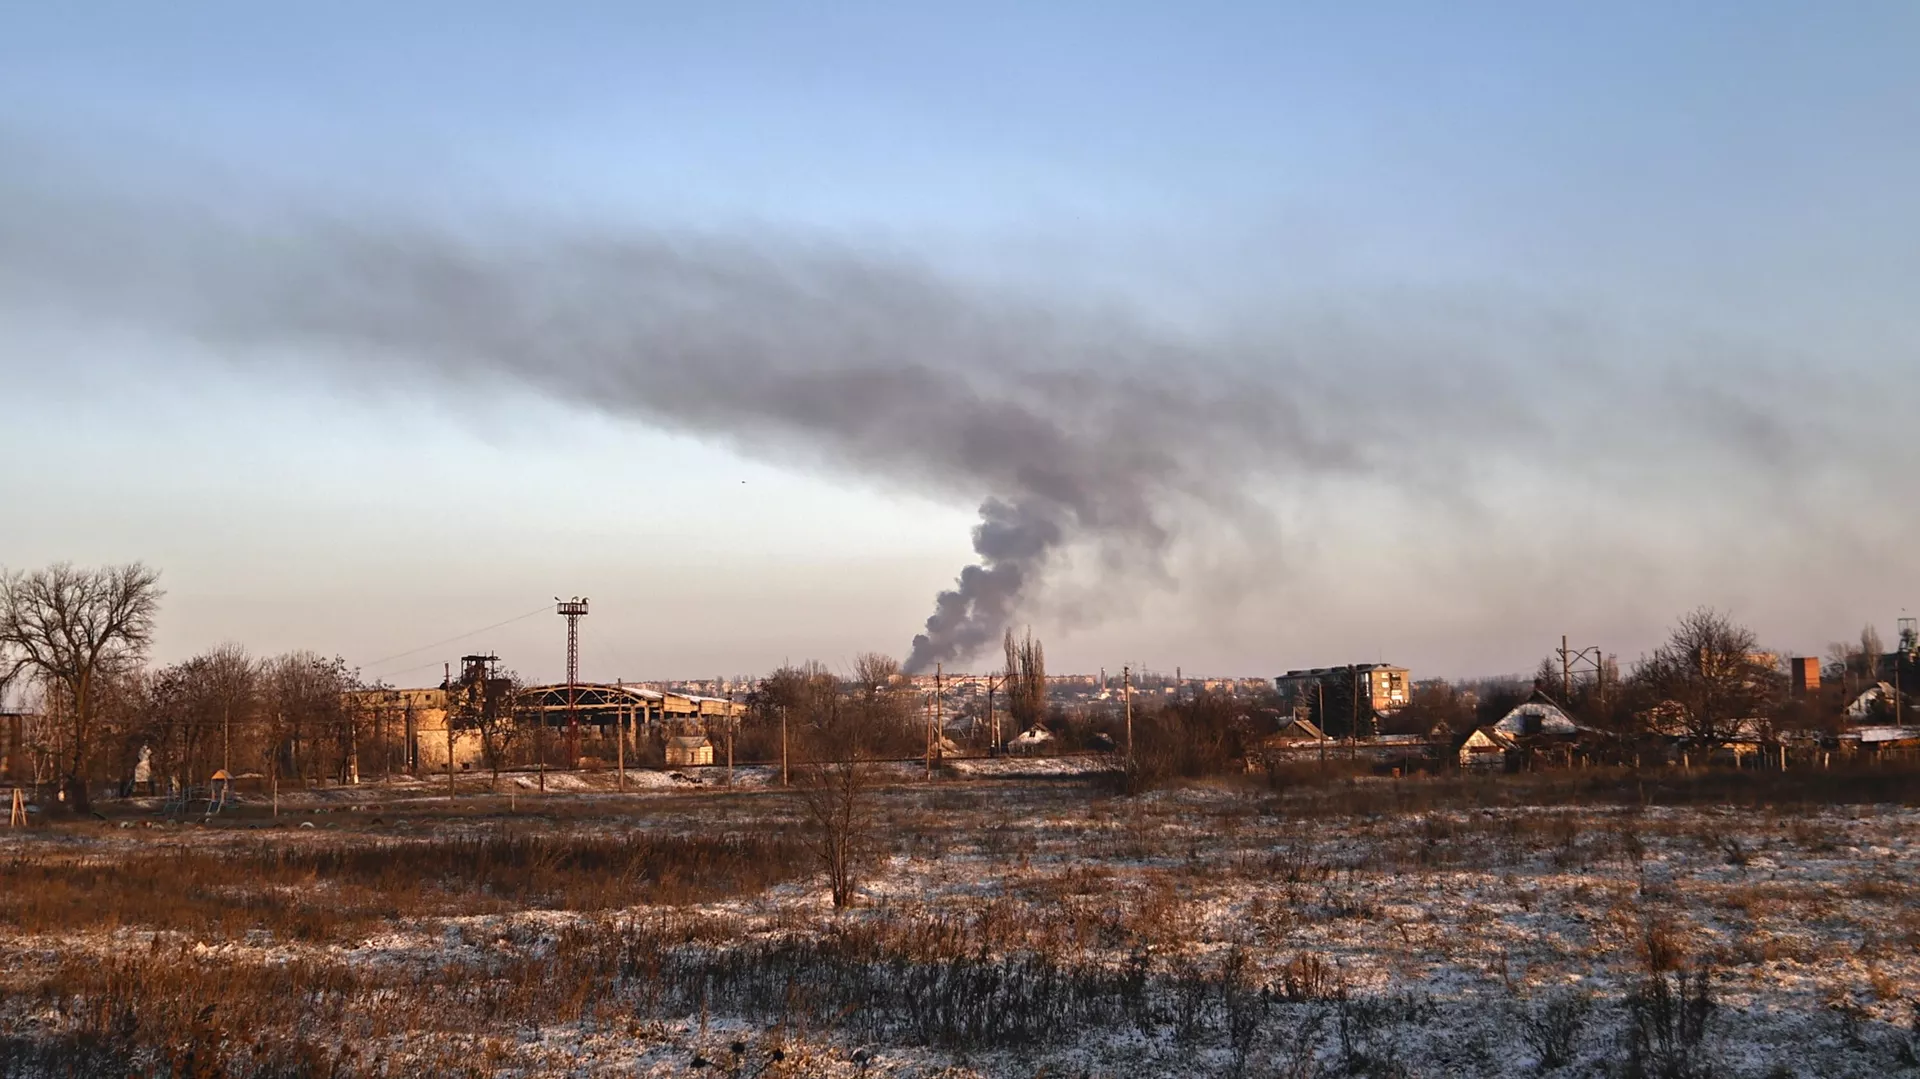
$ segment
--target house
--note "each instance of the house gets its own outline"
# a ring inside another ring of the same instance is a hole
[[[1276,732],[1261,740],[1261,746],[1284,747],[1294,747],[1304,745],[1312,745],[1328,741],[1328,737],[1313,722],[1301,717],[1295,717],[1282,724]]]
[[[713,749],[709,740],[703,735],[672,735],[666,740],[665,753],[665,764],[670,767],[700,766],[713,764]]]
[[[1053,741],[1053,735],[1043,727],[1036,726],[1016,736],[1007,743],[1008,752],[1031,754],[1040,751]]]
[[[1578,734],[1579,728],[1565,712],[1542,693],[1536,692],[1530,699],[1510,711],[1491,726],[1508,737],[1534,736],[1551,736],[1572,737]]]
[[[1846,706],[1845,715],[1848,722],[1856,724],[1875,723],[1891,717],[1895,711],[1895,703],[1898,699],[1893,686],[1883,681],[1866,688]]]
[[[1302,717],[1294,717],[1281,724],[1277,731],[1257,740],[1251,747],[1247,755],[1248,768],[1265,767],[1282,760],[1303,758],[1324,752],[1335,743],[1312,722]]]
[[[1485,726],[1477,729],[1468,734],[1456,750],[1458,762],[1461,768],[1478,769],[1506,769],[1510,755],[1519,752],[1519,746],[1512,738],[1494,726]]]

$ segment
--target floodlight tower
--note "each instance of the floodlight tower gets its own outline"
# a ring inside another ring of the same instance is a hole
[[[588,599],[577,596],[565,601],[555,596],[557,613],[567,619],[567,688],[569,768],[576,766],[579,758],[579,729],[577,708],[578,686],[578,620],[588,614]]]

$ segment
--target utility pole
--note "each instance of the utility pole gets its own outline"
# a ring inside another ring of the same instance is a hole
[[[1562,660],[1563,674],[1563,692],[1562,703],[1571,703],[1571,664],[1567,636],[1563,634],[1559,654]]]
[[[1349,736],[1350,748],[1350,757],[1357,758],[1358,719],[1359,707],[1359,673],[1357,665],[1350,667],[1351,683],[1352,711]]]
[[[727,698],[727,707],[725,719],[727,736],[726,741],[727,763],[727,783],[730,788],[734,783],[734,732],[735,724],[733,692],[729,690]]]
[[[780,707],[781,737],[781,780],[783,786],[789,786],[789,762],[788,739],[787,705],[783,703]]]
[[[556,597],[556,612],[567,620],[567,685],[569,768],[577,766],[579,755],[579,720],[577,707],[578,689],[578,621],[588,614],[588,599],[577,596],[568,601]]]
[[[997,756],[999,749],[999,731],[997,714],[995,710],[995,692],[1001,680],[998,676],[989,676],[988,686],[987,719],[990,756]]]
[[[1134,755],[1132,722],[1130,665],[1123,665],[1123,702],[1126,761],[1129,766],[1133,763]]]
[[[616,714],[616,722],[617,790],[623,793],[625,776],[624,755],[627,724],[632,706],[623,704]]]
[[[1904,697],[1902,687],[1902,668],[1904,664],[1911,663],[1920,658],[1920,626],[1916,626],[1916,619],[1905,616],[1904,611],[1897,621],[1898,643],[1893,665],[1896,718],[1896,726],[1904,726]]]
[[[933,732],[934,744],[937,748],[944,733],[943,667],[942,663],[936,662],[935,702],[935,716]]]
[[[448,694],[444,723],[446,728],[447,740],[447,776],[450,801],[455,797],[454,757],[455,753],[453,691],[450,676],[450,664],[443,664],[443,683]]]
[[[1323,763],[1327,760],[1327,736],[1324,728],[1326,721],[1324,706],[1324,683],[1322,679],[1316,678],[1314,682],[1316,693],[1316,717],[1321,727],[1319,732],[1320,756]]]
[[[1567,636],[1563,634],[1561,646],[1556,653],[1562,659],[1563,681],[1563,695],[1561,704],[1570,707],[1572,700],[1572,674],[1577,666],[1584,670],[1584,665],[1591,663],[1597,685],[1603,692],[1606,665],[1605,657],[1598,645],[1571,650]]]

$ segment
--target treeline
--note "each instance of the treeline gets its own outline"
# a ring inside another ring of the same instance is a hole
[[[62,563],[39,570],[0,573],[0,700],[16,696],[31,705],[8,718],[3,761],[13,782],[61,786],[69,806],[85,808],[92,788],[130,785],[143,763],[153,776],[189,777],[201,783],[217,769],[289,780],[348,779],[374,735],[375,716],[354,691],[367,687],[342,660],[305,651],[258,658],[231,644],[165,667],[145,663],[161,598],[158,572],[139,563],[90,569]]]
[[[1900,706],[1895,684],[1913,690],[1920,665],[1913,640],[1888,653],[1871,627],[1864,629],[1857,641],[1831,643],[1818,686],[1794,689],[1777,655],[1763,648],[1753,631],[1720,612],[1703,608],[1682,615],[1662,644],[1622,672],[1614,657],[1594,657],[1576,665],[1554,655],[1543,658],[1531,677],[1462,681],[1427,680],[1416,684],[1408,706],[1381,720],[1381,733],[1420,733],[1440,729],[1459,733],[1496,721],[1535,695],[1545,695],[1580,726],[1628,740],[1673,735],[1710,748],[1735,740],[1769,740],[1788,732],[1835,736],[1854,723],[1889,723],[1917,718]],[[1857,716],[1848,714],[1863,693],[1884,682],[1890,691],[1859,704]]]

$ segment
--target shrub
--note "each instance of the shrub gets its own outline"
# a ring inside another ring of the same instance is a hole
[[[1549,1070],[1565,1067],[1573,1061],[1581,1034],[1591,1010],[1591,997],[1574,989],[1549,993],[1540,1000],[1518,1007],[1516,1016],[1521,1038],[1536,1056],[1540,1069]]]
[[[1635,1079],[1692,1079],[1710,1074],[1712,1067],[1706,1045],[1709,1022],[1717,1006],[1712,996],[1710,971],[1702,967],[1691,971],[1682,970],[1672,975],[1653,973],[1629,991],[1624,1003],[1627,1014],[1626,1074]]]
[[[1316,953],[1305,952],[1295,955],[1287,964],[1282,973],[1280,994],[1285,1001],[1296,1002],[1335,1000],[1346,996],[1346,987],[1337,970],[1322,956]]]

